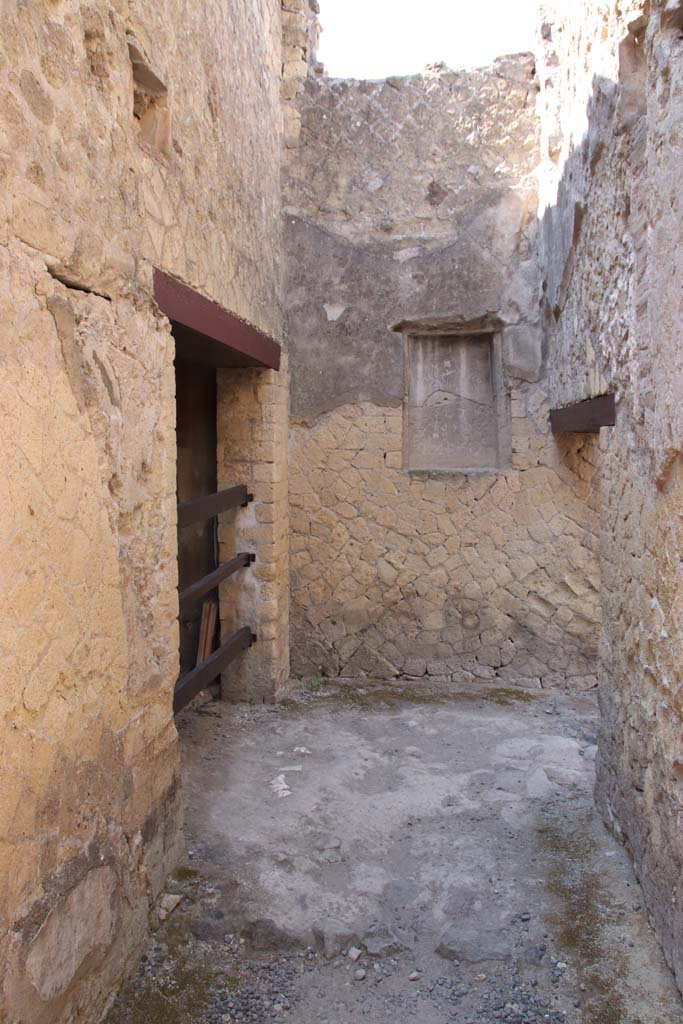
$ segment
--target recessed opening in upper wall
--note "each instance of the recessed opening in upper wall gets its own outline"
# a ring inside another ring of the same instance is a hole
[[[146,150],[167,157],[171,152],[171,124],[167,88],[152,68],[148,59],[139,43],[129,34],[127,40],[133,75],[133,114],[138,126],[138,139]]]
[[[540,20],[538,0],[491,0],[486,4],[473,4],[464,0],[422,0],[419,4],[398,2],[391,0],[319,0],[322,34],[318,55],[330,77],[375,79],[419,73],[428,64],[443,62],[452,68],[463,69],[487,65],[500,55],[533,50],[536,30]]]

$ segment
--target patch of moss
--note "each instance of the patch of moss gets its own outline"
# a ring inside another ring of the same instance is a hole
[[[365,688],[357,687],[352,684],[340,683],[335,685],[332,694],[346,703],[365,709],[369,709],[373,703],[388,703],[386,691],[382,690],[378,687],[373,689],[371,693]]]
[[[236,992],[240,988],[241,978],[237,971],[231,971],[224,980],[227,988],[230,992]]]
[[[309,692],[316,693],[321,700],[339,700],[347,704],[367,710],[388,708],[422,704],[446,704],[463,701],[472,702],[487,700],[502,706],[515,702],[529,703],[538,699],[538,695],[519,689],[499,687],[484,687],[480,690],[462,690],[417,683],[377,683],[369,681],[360,686],[353,683],[328,679],[314,679],[306,684]]]
[[[613,979],[623,973],[623,965],[604,941],[604,918],[609,905],[609,895],[598,872],[592,866],[597,850],[596,842],[586,831],[569,833],[557,826],[549,825],[538,829],[538,844],[547,857],[546,888],[556,899],[556,910],[548,915],[548,922],[553,928],[558,945],[568,953],[587,992],[582,1011],[583,1024],[620,1024],[624,1019],[623,998],[614,988]]]
[[[199,871],[184,865],[179,865],[172,874],[174,878],[179,881],[188,881],[199,877]]]
[[[172,968],[154,977],[146,975],[129,983],[116,1001],[107,1019],[107,1024],[195,1024],[203,1012],[210,1008],[219,978],[213,969],[205,964],[190,965],[174,961]]]
[[[277,710],[292,711],[301,710],[301,705],[297,701],[291,698],[285,698],[278,701],[275,707]]]
[[[306,691],[310,693],[317,693],[324,689],[329,682],[330,681],[322,677],[314,677],[307,680],[305,686]]]
[[[365,710],[383,710],[414,705],[444,705],[461,702],[487,701],[502,706],[514,703],[527,704],[539,699],[543,694],[519,688],[487,686],[471,689],[451,688],[429,682],[407,681],[363,680],[362,684],[338,679],[316,676],[304,680],[300,698],[292,696],[279,701],[275,706],[278,710],[291,713],[304,711],[311,701],[350,705]]]
[[[187,918],[177,913],[166,923],[164,935],[167,946],[170,952],[174,955],[182,955],[191,940],[192,936]]]
[[[514,702],[523,703],[530,703],[538,699],[539,695],[522,689],[500,687],[481,691],[481,693],[473,694],[473,697],[478,697],[482,699],[489,700],[500,705],[507,705]]]

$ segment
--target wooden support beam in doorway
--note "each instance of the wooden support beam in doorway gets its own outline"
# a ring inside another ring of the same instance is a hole
[[[175,715],[184,707],[200,692],[216,679],[227,666],[232,661],[257,640],[250,627],[243,627],[234,634],[206,659],[195,668],[181,676],[175,685],[173,704],[173,710]]]
[[[208,519],[232,508],[243,507],[250,503],[253,499],[253,495],[248,492],[246,485],[237,485],[208,495],[202,496],[179,503],[177,507],[178,521],[178,527],[182,528],[197,522]]]

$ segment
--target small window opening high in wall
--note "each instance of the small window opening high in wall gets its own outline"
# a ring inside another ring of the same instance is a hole
[[[419,5],[397,4],[392,0],[375,0],[370,4],[362,0],[319,0],[323,30],[318,55],[330,77],[376,79],[417,73],[428,65],[441,62],[453,68],[468,68],[488,65],[499,55],[533,50],[538,19],[538,0],[520,0],[513,4],[506,0],[493,0],[485,6],[435,0],[425,0]]]

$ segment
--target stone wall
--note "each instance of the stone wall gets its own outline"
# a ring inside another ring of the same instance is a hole
[[[282,74],[281,95],[283,103],[283,139],[285,151],[294,147],[298,144],[301,127],[301,118],[296,100],[304,82],[309,75],[322,74],[324,70],[317,60],[317,49],[321,28],[318,17],[319,9],[318,0],[282,0]]]
[[[683,147],[683,6],[656,0],[648,8],[640,4],[584,3],[570,13],[547,11],[541,60],[542,102],[546,164],[543,256],[553,405],[567,404],[609,389],[617,399],[617,426],[602,431],[600,537],[603,622],[599,664],[602,718],[597,794],[607,822],[622,836],[634,858],[652,916],[679,984],[683,985],[681,730],[683,645],[681,640],[683,451],[682,247],[683,213],[679,177]]]
[[[292,660],[295,671],[355,676],[442,675],[534,685],[580,687],[593,685],[598,616],[594,538],[596,449],[589,439],[555,441],[550,434],[539,312],[540,284],[536,249],[537,86],[531,57],[503,58],[490,69],[463,74],[437,66],[420,75],[375,83],[307,78],[298,99],[302,123],[299,146],[290,150],[285,188],[287,263],[286,295],[292,402],[290,437]],[[466,378],[477,359],[455,354],[468,337],[491,346],[489,415],[498,417],[497,442],[467,464],[474,431],[460,448],[460,472],[438,471],[459,440],[449,431],[468,403],[480,403],[484,379]],[[440,391],[433,386],[435,359],[451,382]],[[419,359],[404,358],[415,344],[422,346]],[[413,404],[409,376],[418,373]]]
[[[114,989],[140,952],[149,910],[179,855],[178,749],[170,702],[178,665],[173,340],[152,299],[152,268],[157,265],[277,337],[280,329],[280,148],[281,8],[277,0],[238,4],[208,3],[48,0],[27,4],[8,0],[0,16],[0,309],[3,326],[0,359],[0,410],[4,441],[0,458],[0,585],[3,607],[0,641],[4,670],[0,689],[3,771],[0,813],[0,1019],[35,1024],[98,1019]]]
[[[225,515],[219,525],[219,541],[222,559],[242,550],[257,552],[257,559],[249,573],[230,578],[221,586],[220,607],[223,635],[230,635],[245,624],[255,624],[258,641],[243,657],[238,666],[232,666],[223,676],[223,697],[256,701],[273,701],[289,677],[289,525],[287,447],[288,421],[288,374],[285,354],[280,370],[246,369],[220,371],[218,381],[218,487],[229,486],[237,480],[245,483],[255,499],[247,507]]]

